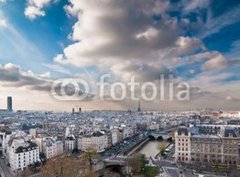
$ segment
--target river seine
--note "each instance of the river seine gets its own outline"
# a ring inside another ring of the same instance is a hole
[[[165,143],[163,144],[167,145],[167,142],[163,141],[151,140],[147,142],[144,146],[140,148],[137,152],[138,153],[144,154],[148,159],[150,156],[154,158],[159,152],[160,144]]]

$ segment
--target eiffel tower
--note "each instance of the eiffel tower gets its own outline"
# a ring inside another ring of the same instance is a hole
[[[138,105],[138,110],[136,111],[141,112],[140,101],[140,100],[139,98]]]

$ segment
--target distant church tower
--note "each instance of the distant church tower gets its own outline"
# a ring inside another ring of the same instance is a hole
[[[138,105],[138,110],[136,111],[141,112],[141,109],[140,100],[139,98]]]

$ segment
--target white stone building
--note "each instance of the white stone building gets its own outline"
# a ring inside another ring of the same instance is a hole
[[[43,140],[43,144],[41,145],[43,145],[42,150],[43,148],[43,153],[44,153],[47,159],[63,154],[63,142],[58,140],[56,139],[58,138],[49,137],[48,138],[44,138]]]
[[[32,138],[36,138],[37,134],[37,130],[35,129],[30,129],[29,132],[30,136],[32,136]]]
[[[235,166],[240,164],[239,151],[240,137],[237,133],[237,129],[227,125],[225,126],[218,127],[210,129],[211,128],[205,128],[204,126],[187,128],[188,127],[181,127],[176,131],[175,136],[175,161],[182,163],[189,163],[198,165],[205,164],[220,164],[230,166]]]
[[[157,122],[152,122],[148,125],[148,129],[151,130],[159,130],[159,126],[160,128],[159,124],[155,123]]]
[[[6,133],[4,132],[0,132],[0,155],[4,155],[5,154],[6,142]]]
[[[191,159],[191,144],[190,142],[191,134],[186,127],[180,127],[175,133],[175,159],[176,161],[180,161],[185,163],[189,163]]]
[[[39,149],[38,145],[34,142],[23,132],[19,132],[21,131],[14,133],[10,138],[7,145],[7,158],[9,162],[10,166],[13,171],[22,170],[28,166],[28,165],[33,164],[40,161],[39,158]]]
[[[118,128],[115,128],[111,131],[112,135],[112,145],[114,145],[120,142],[123,138],[123,131]]]
[[[71,134],[69,135],[65,138],[64,143],[65,150],[71,151],[72,150],[76,149],[77,147],[77,141],[74,135]]]
[[[78,149],[84,151],[92,150],[96,150],[97,152],[101,152],[105,151],[105,150],[108,146],[108,137],[104,132],[96,131],[98,132],[94,132],[91,134],[86,134],[88,135],[81,134],[78,139]]]
[[[123,139],[129,138],[134,135],[134,133],[132,127],[124,127],[123,130]]]

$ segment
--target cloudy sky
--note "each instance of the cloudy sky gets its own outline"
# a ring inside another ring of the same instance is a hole
[[[50,87],[55,80],[67,78],[83,78],[92,85],[96,84],[102,74],[111,73],[111,81],[121,81],[125,83],[133,76],[139,83],[148,82],[157,83],[160,75],[174,74],[174,85],[179,82],[184,81],[190,84],[190,101],[172,101],[166,100],[142,101],[142,108],[148,110],[190,110],[208,107],[227,110],[238,110],[240,105],[240,57],[240,1],[236,0],[109,0],[0,0],[0,108],[6,108],[6,96],[13,96],[14,109],[41,110],[68,111],[73,107],[80,106],[85,110],[100,109],[136,109],[137,101],[127,98],[122,101],[100,100],[93,92],[91,97],[85,100],[72,100],[64,101],[54,99],[50,92]]]

